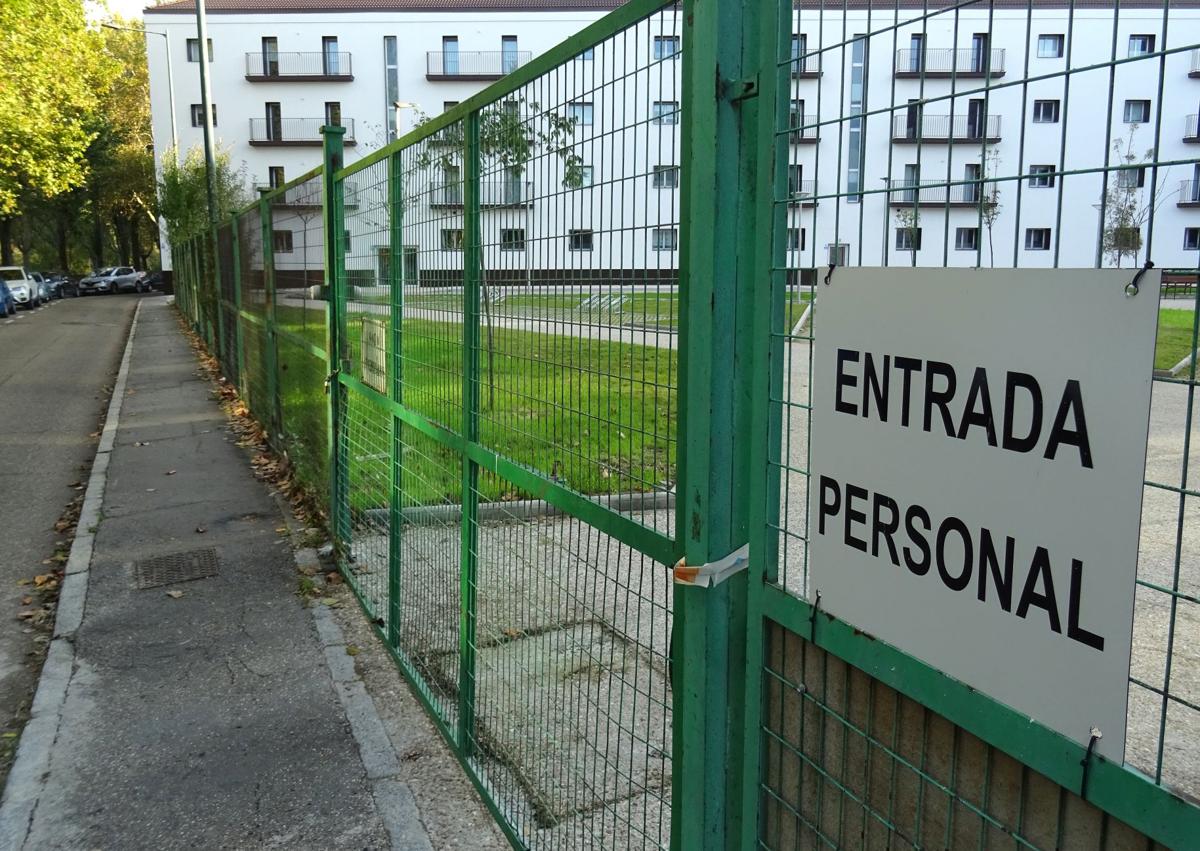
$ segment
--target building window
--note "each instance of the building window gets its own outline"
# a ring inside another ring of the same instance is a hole
[[[518,37],[513,35],[502,36],[501,48],[502,72],[506,74],[511,73],[517,69],[519,65],[518,42]]]
[[[575,251],[589,251],[593,250],[594,236],[592,229],[573,229],[568,231],[569,245],[570,250]]]
[[[1139,124],[1148,123],[1150,120],[1150,100],[1126,100],[1124,108],[1124,123],[1131,124],[1135,123]]]
[[[829,265],[840,266],[847,266],[849,248],[849,244],[843,243],[835,243],[826,245],[827,251],[827,261]]]
[[[788,164],[788,196],[792,199],[798,199],[812,194],[805,188],[803,176],[803,164]]]
[[[1035,100],[1033,107],[1033,123],[1058,123],[1060,119],[1060,100]]]
[[[351,249],[351,232],[346,228],[343,233],[343,247],[344,253],[349,253]]]
[[[325,76],[336,76],[340,74],[340,60],[337,37],[322,37],[322,49],[323,71]]]
[[[1190,227],[1184,229],[1184,250],[1194,251],[1200,249],[1200,227]]]
[[[199,41],[197,38],[189,38],[187,41],[187,62],[199,62],[200,58]],[[207,46],[208,62],[213,62],[213,42],[211,38],[207,40]]]
[[[653,230],[653,249],[656,251],[675,251],[678,247],[678,230],[673,228],[661,228]]]
[[[864,153],[863,126],[862,116],[865,65],[867,56],[867,41],[861,34],[857,34],[852,45],[852,64],[850,106],[849,112],[851,116],[848,131],[847,190],[851,193],[846,199],[848,203],[857,203],[861,201],[861,195],[857,194],[861,189],[861,165]]]
[[[577,55],[575,58],[580,61],[592,61],[594,58],[594,47],[589,47]]]
[[[1041,34],[1038,39],[1038,47],[1037,56],[1040,58],[1062,58],[1064,49],[1064,36],[1061,34]]]
[[[521,228],[515,229],[502,229],[500,232],[500,249],[506,251],[521,251],[525,249],[526,245],[526,234],[525,229]]]
[[[977,250],[979,243],[979,229],[976,227],[958,227],[956,231],[955,246],[956,250]]]
[[[1051,246],[1051,228],[1027,228],[1025,232],[1025,250],[1034,251],[1041,251],[1050,250]]]
[[[593,185],[594,179],[594,169],[592,165],[581,165],[579,168],[580,187],[589,187]]]
[[[268,169],[268,183],[271,188],[277,188],[281,186],[286,182],[285,177],[285,171],[283,166],[270,166]]]
[[[589,102],[576,101],[567,104],[566,115],[567,119],[573,122],[574,126],[591,126],[593,123],[593,104]]]
[[[789,251],[803,251],[806,247],[806,229],[802,228],[789,228],[787,232],[787,247]]]
[[[1127,189],[1144,187],[1145,183],[1145,167],[1136,168],[1119,171],[1116,176],[1116,183],[1118,187]]]
[[[385,110],[387,118],[387,136],[389,141],[395,141],[398,126],[397,121],[397,112],[395,104],[399,99],[397,36],[384,36],[385,58],[384,66],[385,78]]]
[[[202,104],[191,104],[191,121],[193,127],[202,127],[204,122],[203,115],[203,108]],[[211,104],[212,122],[214,128],[217,124],[217,112],[215,104]]]
[[[902,227],[896,229],[895,236],[895,247],[897,251],[910,251],[919,250],[921,243],[921,228]]]
[[[464,247],[464,231],[460,228],[453,229],[447,228],[441,229],[441,248],[445,251],[462,251]]]
[[[680,52],[680,36],[654,36],[653,43],[653,58],[657,60],[670,59],[676,58]]]
[[[457,36],[442,36],[442,71],[443,75],[457,75],[459,72],[459,63],[458,40]]]
[[[791,39],[791,55],[792,73],[802,73],[806,71],[807,57],[807,34],[801,33],[798,34],[794,33]]]
[[[1129,37],[1128,48],[1128,58],[1144,56],[1153,53],[1155,49],[1155,36],[1152,34],[1134,34]]]
[[[293,232],[289,230],[272,230],[272,239],[273,249],[275,253],[293,253]]]
[[[1029,188],[1053,188],[1055,185],[1055,167],[1052,165],[1030,165],[1030,177],[1028,182]]]
[[[342,123],[342,118],[340,102],[325,102],[325,124],[331,126],[340,126]]]
[[[655,101],[652,106],[652,121],[656,124],[674,124],[678,123],[679,110],[679,105],[677,101]]]
[[[657,165],[653,167],[652,182],[653,187],[657,189],[676,189],[679,185],[680,170],[678,166],[668,165]]]
[[[263,67],[263,75],[272,77],[279,75],[279,60],[278,43],[276,37],[263,37],[261,40],[261,47]]]

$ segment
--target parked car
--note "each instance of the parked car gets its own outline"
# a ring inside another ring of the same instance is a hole
[[[45,284],[48,291],[49,298],[55,300],[63,298],[61,290],[61,282],[52,276],[47,275],[37,272],[32,272],[31,277]]]
[[[145,274],[142,283],[146,291],[156,290],[161,290],[163,285],[163,280],[162,271]]]
[[[13,296],[18,307],[29,309],[39,306],[43,301],[38,283],[31,279],[22,267],[14,266],[0,267],[0,279],[5,280]]]
[[[112,294],[124,289],[138,289],[139,273],[130,267],[109,267],[97,271],[93,274],[82,279],[79,283],[79,295],[100,294]]]
[[[16,303],[11,291],[4,279],[0,278],[0,317],[8,317],[16,314]]]
[[[78,295],[76,280],[68,274],[64,273],[51,273],[49,280],[53,282],[58,286],[61,297],[73,297]]]

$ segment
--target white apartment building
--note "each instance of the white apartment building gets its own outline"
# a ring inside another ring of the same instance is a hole
[[[1163,268],[1197,268],[1200,258],[1200,2],[1173,2],[1166,16],[1159,0],[1123,0],[1114,28],[1114,3],[1076,3],[999,0],[950,11],[946,2],[912,3],[889,0],[800,5],[793,15],[789,151],[788,266],[802,268],[836,263],[1093,267],[1102,233],[1103,166],[1119,163],[1111,143],[1132,138],[1138,158],[1170,164],[1107,178],[1133,182],[1141,207],[1155,207],[1153,234],[1143,222],[1141,255]],[[615,5],[605,0],[472,0],[468,6],[440,0],[212,0],[207,6],[215,137],[252,185],[277,185],[320,163],[320,125],[337,122],[345,126],[348,164],[394,139],[395,100],[416,105],[399,116],[408,130],[417,111],[435,116],[596,20]],[[679,15],[667,9],[521,94],[574,120],[583,179],[564,190],[562,163],[546,155],[509,174],[497,167],[483,177],[485,268],[538,281],[669,279],[677,267],[681,80]],[[177,0],[145,10],[145,27],[167,37],[148,37],[153,125],[158,156],[167,149],[172,133],[164,47],[171,52],[179,148],[202,144],[197,42],[192,0]],[[409,281],[439,283],[461,267],[460,176],[449,161],[423,185],[409,186],[420,208],[406,213],[405,267]],[[347,228],[369,237],[348,253],[347,267],[360,284],[381,276],[387,239],[362,212],[382,205],[382,186],[361,180],[347,209]],[[275,256],[278,269],[318,267],[321,259],[286,239],[288,250]],[[978,198],[994,189],[995,213],[984,222]],[[944,184],[994,178],[982,186]]]

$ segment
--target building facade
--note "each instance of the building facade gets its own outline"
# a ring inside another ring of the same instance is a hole
[[[1160,268],[1200,267],[1200,9],[1196,3],[1088,3],[993,2],[925,16],[919,3],[798,4],[784,71],[791,80],[787,169],[787,265],[1061,266],[1132,265],[1150,257]],[[216,138],[251,188],[277,185],[318,165],[322,124],[344,125],[349,163],[394,139],[399,101],[402,133],[424,116],[439,114],[583,28],[614,6],[597,0],[513,4],[487,0],[459,8],[440,0],[328,0],[315,8],[301,0],[217,0],[208,4],[209,53]],[[619,43],[599,45],[508,103],[539,136],[550,113],[568,120],[575,138],[554,139],[571,157],[536,156],[518,168],[486,164],[482,194],[488,266],[528,283],[576,281],[671,280],[677,267],[682,27],[677,12],[664,9]],[[432,284],[452,281],[461,265],[461,178],[452,137],[410,190],[420,211],[405,261],[409,281]],[[145,28],[163,33],[172,58],[178,144],[182,151],[202,143],[195,21],[189,0],[146,9]],[[275,258],[277,268],[320,266],[320,246],[301,247],[311,204],[296,197],[292,225],[279,216]],[[165,153],[172,135],[163,38],[147,40],[157,157]],[[378,280],[387,260],[373,244],[349,250],[347,268],[359,283]],[[348,186],[347,214],[383,203],[380,185]]]

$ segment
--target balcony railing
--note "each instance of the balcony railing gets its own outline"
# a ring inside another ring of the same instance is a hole
[[[801,180],[799,181],[789,181],[788,192],[788,203],[792,206],[807,206],[815,204],[816,186],[816,180]]]
[[[953,206],[977,207],[985,197],[989,197],[996,186],[996,181],[990,181],[979,184],[966,184],[947,186],[944,181],[929,180],[923,181],[899,180],[885,180],[888,191],[888,203],[892,206]]]
[[[455,52],[431,51],[427,54],[427,72],[426,76],[428,80],[466,80],[483,81],[499,79],[530,61],[532,53],[528,51],[517,51],[513,52],[495,51]]]
[[[1182,180],[1177,202],[1177,206],[1184,207],[1200,207],[1200,181],[1190,180]]]
[[[928,78],[935,77],[999,77],[1004,75],[1005,50],[1001,49],[979,50],[972,48],[959,49],[948,48],[944,49],[899,49],[896,55],[895,76],[903,78],[924,76]]]
[[[794,111],[789,113],[789,141],[795,144],[806,143],[813,143],[819,141],[819,116],[812,114],[802,114]]]
[[[821,73],[820,66],[820,54],[805,54],[807,55],[797,57],[793,56],[790,64],[792,78],[813,78],[820,77]]]
[[[1189,77],[1196,78],[1200,78],[1200,48],[1191,51],[1191,68],[1189,73]]]
[[[350,52],[282,52],[275,54],[265,54],[261,52],[246,53],[246,79],[254,82],[273,81],[353,81],[352,58]]]
[[[893,141],[900,143],[915,143],[919,141],[930,143],[957,141],[982,141],[995,142],[1000,140],[1000,115],[988,115],[977,118],[961,115],[919,115],[904,114],[893,117]]]
[[[320,208],[322,204],[321,188],[310,181],[285,190],[281,195],[274,196],[271,200],[272,205],[299,209],[312,208]],[[358,187],[356,181],[343,181],[345,206],[349,207],[358,205]],[[256,192],[266,192],[277,188],[268,183],[256,182],[252,185]]]
[[[531,182],[523,181],[482,181],[480,185],[480,207],[516,207],[531,205],[533,196]],[[465,199],[465,184],[452,182],[434,184],[429,195],[429,206],[436,208],[450,208],[463,207]]]
[[[1200,142],[1200,115],[1193,114],[1186,117],[1183,141],[1188,142]]]
[[[323,118],[286,118],[270,121],[265,118],[251,118],[250,123],[250,145],[255,146],[318,146],[322,144],[321,128],[328,122]],[[355,145],[353,119],[342,119],[342,125],[346,130],[343,140],[345,145]]]

